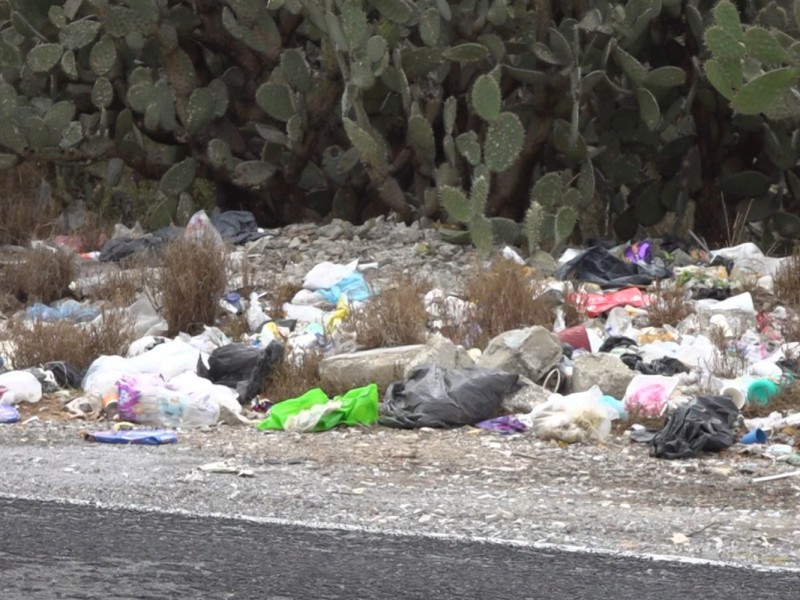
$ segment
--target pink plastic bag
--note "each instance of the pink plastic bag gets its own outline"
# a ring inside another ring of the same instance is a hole
[[[631,306],[639,308],[645,307],[649,305],[651,301],[650,296],[644,293],[639,289],[635,287],[630,287],[614,292],[604,294],[586,293],[575,294],[571,300],[579,305],[585,303],[587,317],[588,316],[592,318],[604,313],[618,306]]]
[[[639,411],[641,414],[649,416],[659,416],[663,410],[668,398],[668,392],[662,384],[651,384],[642,387],[628,396],[625,401],[625,408],[630,411]]]

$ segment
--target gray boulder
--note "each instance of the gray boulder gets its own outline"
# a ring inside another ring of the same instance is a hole
[[[596,354],[583,354],[573,358],[572,392],[580,392],[588,390],[596,384],[604,394],[609,395],[621,400],[624,396],[628,385],[636,373],[630,369],[615,355],[604,353]]]
[[[562,349],[559,338],[546,328],[537,326],[527,328],[507,331],[493,338],[477,362],[478,366],[483,367],[497,369],[522,375],[537,383],[551,370],[558,364],[562,356]]]

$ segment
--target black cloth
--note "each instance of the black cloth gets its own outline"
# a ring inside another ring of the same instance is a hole
[[[636,342],[630,338],[623,336],[609,336],[603,343],[599,349],[599,352],[609,352],[618,347],[624,347],[637,346]]]
[[[119,237],[108,240],[103,246],[98,259],[102,262],[118,262],[141,252],[149,250],[154,251],[158,251],[164,247],[168,242],[177,238],[184,229],[175,227],[167,227],[157,231],[137,238],[129,237]]]
[[[211,216],[210,221],[220,234],[224,241],[237,245],[242,244],[259,239],[265,236],[266,232],[259,232],[257,223],[254,216],[251,212],[242,210],[232,210],[219,213]]]

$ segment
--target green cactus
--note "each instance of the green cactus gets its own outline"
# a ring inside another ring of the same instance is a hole
[[[515,113],[503,112],[489,127],[484,145],[485,161],[487,167],[494,172],[501,172],[511,167],[518,157],[523,147],[525,132],[520,120]]]
[[[495,79],[488,75],[480,75],[472,86],[471,97],[472,106],[476,113],[487,122],[494,123],[500,117],[501,109],[501,93],[499,85]]]
[[[162,177],[159,183],[159,190],[164,194],[168,196],[177,196],[182,192],[189,188],[194,180],[196,171],[196,162],[193,158],[189,157],[171,167]]]
[[[260,86],[256,93],[256,101],[261,109],[272,118],[281,121],[287,121],[296,113],[296,107],[290,88],[286,85],[280,83],[268,82]]]
[[[196,134],[208,127],[214,117],[216,104],[212,93],[206,88],[198,88],[191,95],[188,103],[186,127],[190,133]]]

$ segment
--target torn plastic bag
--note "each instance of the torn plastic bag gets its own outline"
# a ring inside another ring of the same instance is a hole
[[[624,289],[612,292],[595,294],[591,293],[580,293],[571,296],[576,304],[584,306],[587,316],[592,317],[596,317],[618,306],[632,306],[638,308],[646,307],[650,304],[651,300],[650,296],[644,293],[639,289],[635,287],[629,287]]]
[[[353,272],[329,288],[316,290],[316,293],[325,299],[328,303],[336,304],[343,295],[348,301],[355,302],[361,302],[367,300],[370,296],[370,292],[363,275],[359,272]]]
[[[240,210],[233,210],[223,212],[213,215],[210,219],[211,223],[220,234],[224,241],[235,245],[239,245],[262,238],[267,234],[259,230],[255,217],[250,211]]]
[[[378,390],[375,384],[370,385],[348,391],[346,394],[330,399],[321,388],[311,389],[300,397],[283,401],[272,406],[267,417],[256,426],[261,430],[283,430],[299,432],[324,431],[340,425],[373,425],[378,419]]]
[[[656,435],[650,443],[650,455],[657,458],[678,459],[697,457],[701,452],[719,452],[731,446],[735,441],[733,428],[738,416],[738,410],[730,396],[701,396],[675,411],[668,419],[664,427]]]
[[[61,361],[53,361],[42,364],[42,368],[52,373],[56,382],[60,388],[68,388],[77,389],[80,387],[84,372],[79,370],[69,363]]]
[[[594,246],[575,257],[559,267],[556,272],[556,276],[561,280],[572,279],[599,284],[602,287],[618,287],[648,285],[655,280],[670,276],[669,270],[657,264],[640,264],[628,263],[618,258],[602,247]]]
[[[646,375],[662,375],[671,377],[679,373],[690,373],[689,367],[677,359],[670,357],[665,357],[654,360],[648,363],[643,360],[641,356],[630,353],[622,354],[620,358],[624,364],[633,370]]]
[[[430,427],[448,428],[474,424],[497,417],[504,397],[517,390],[519,375],[493,369],[474,367],[448,369],[434,365],[422,367],[413,371],[405,382],[395,382],[390,385],[385,394],[380,423],[386,426],[405,428]]]
[[[209,357],[207,368],[200,358],[197,364],[197,373],[216,384],[222,385],[236,390],[241,404],[248,402],[257,396],[263,382],[272,373],[273,365],[283,360],[283,346],[278,342],[273,340],[267,347],[262,349],[240,343],[232,343],[214,350]]]

